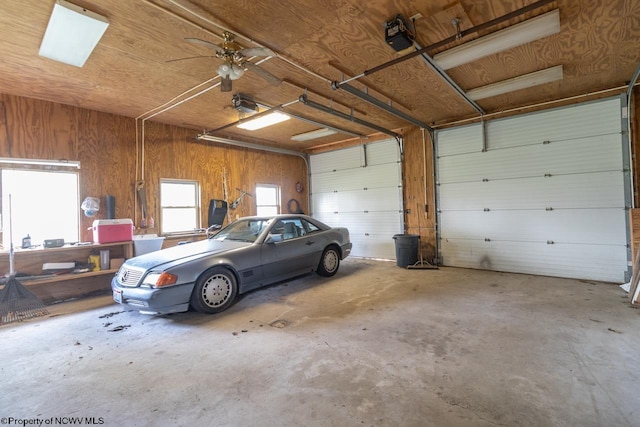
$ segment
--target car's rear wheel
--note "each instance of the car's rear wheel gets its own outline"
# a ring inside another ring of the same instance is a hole
[[[231,306],[237,297],[238,289],[236,278],[230,271],[222,267],[215,267],[204,273],[198,280],[192,292],[190,303],[193,309],[200,312],[207,313],[217,313],[222,311]]]
[[[340,263],[340,254],[338,248],[334,246],[330,246],[325,249],[323,253],[319,264],[316,270],[318,274],[323,276],[328,277],[335,275],[338,270]]]

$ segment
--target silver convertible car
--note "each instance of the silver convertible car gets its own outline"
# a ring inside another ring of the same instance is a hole
[[[191,307],[200,312],[217,313],[230,307],[238,295],[256,288],[314,271],[323,276],[333,276],[337,271],[341,260],[349,255],[352,247],[347,228],[332,228],[310,217],[303,215],[279,215],[271,217],[247,217],[239,219],[202,241],[181,245],[132,258],[125,262],[112,280],[113,297],[116,302],[145,314],[162,314],[186,311]]]

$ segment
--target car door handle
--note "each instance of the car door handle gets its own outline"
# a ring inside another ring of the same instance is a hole
[[[307,245],[311,245],[315,243],[314,241],[306,241],[305,244],[305,245],[309,246]]]

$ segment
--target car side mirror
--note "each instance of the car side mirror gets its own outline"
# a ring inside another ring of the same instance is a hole
[[[283,235],[281,234],[269,234],[266,239],[265,242],[267,244],[273,244],[277,242],[279,242],[283,240]]]

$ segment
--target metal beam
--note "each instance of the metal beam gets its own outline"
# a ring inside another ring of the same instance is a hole
[[[363,100],[387,112],[413,124],[421,128],[428,129],[430,133],[434,130],[427,124],[397,109],[386,104],[378,99],[347,84],[340,84],[334,81],[332,85],[333,90],[342,89]]]
[[[341,112],[309,100],[304,94],[299,97],[299,101],[303,104],[309,107],[353,122],[380,132],[395,137],[393,138],[401,139],[402,135],[382,127],[347,114]]]
[[[205,133],[196,135],[196,140],[215,142],[223,144],[245,148],[282,154],[296,156],[300,157],[307,161],[307,155],[301,152],[280,148],[234,140],[215,136]]]
[[[284,108],[296,103],[300,101],[297,100],[276,106],[271,106],[255,101],[254,102],[261,107],[267,109],[261,112],[236,121],[222,126],[215,129],[206,130],[205,134],[213,133],[232,127],[241,123],[275,111],[282,111],[294,119],[317,126],[324,127],[334,130],[339,133],[362,138],[366,137],[364,135],[341,128],[310,119],[284,110]]]
[[[425,52],[420,54],[420,55],[424,62],[431,67],[433,71],[437,74],[461,97],[481,115],[485,115],[485,112],[476,102],[469,98],[465,91],[461,89],[453,79],[434,61],[432,57]],[[414,48],[417,50],[423,49],[420,45],[414,42]]]

